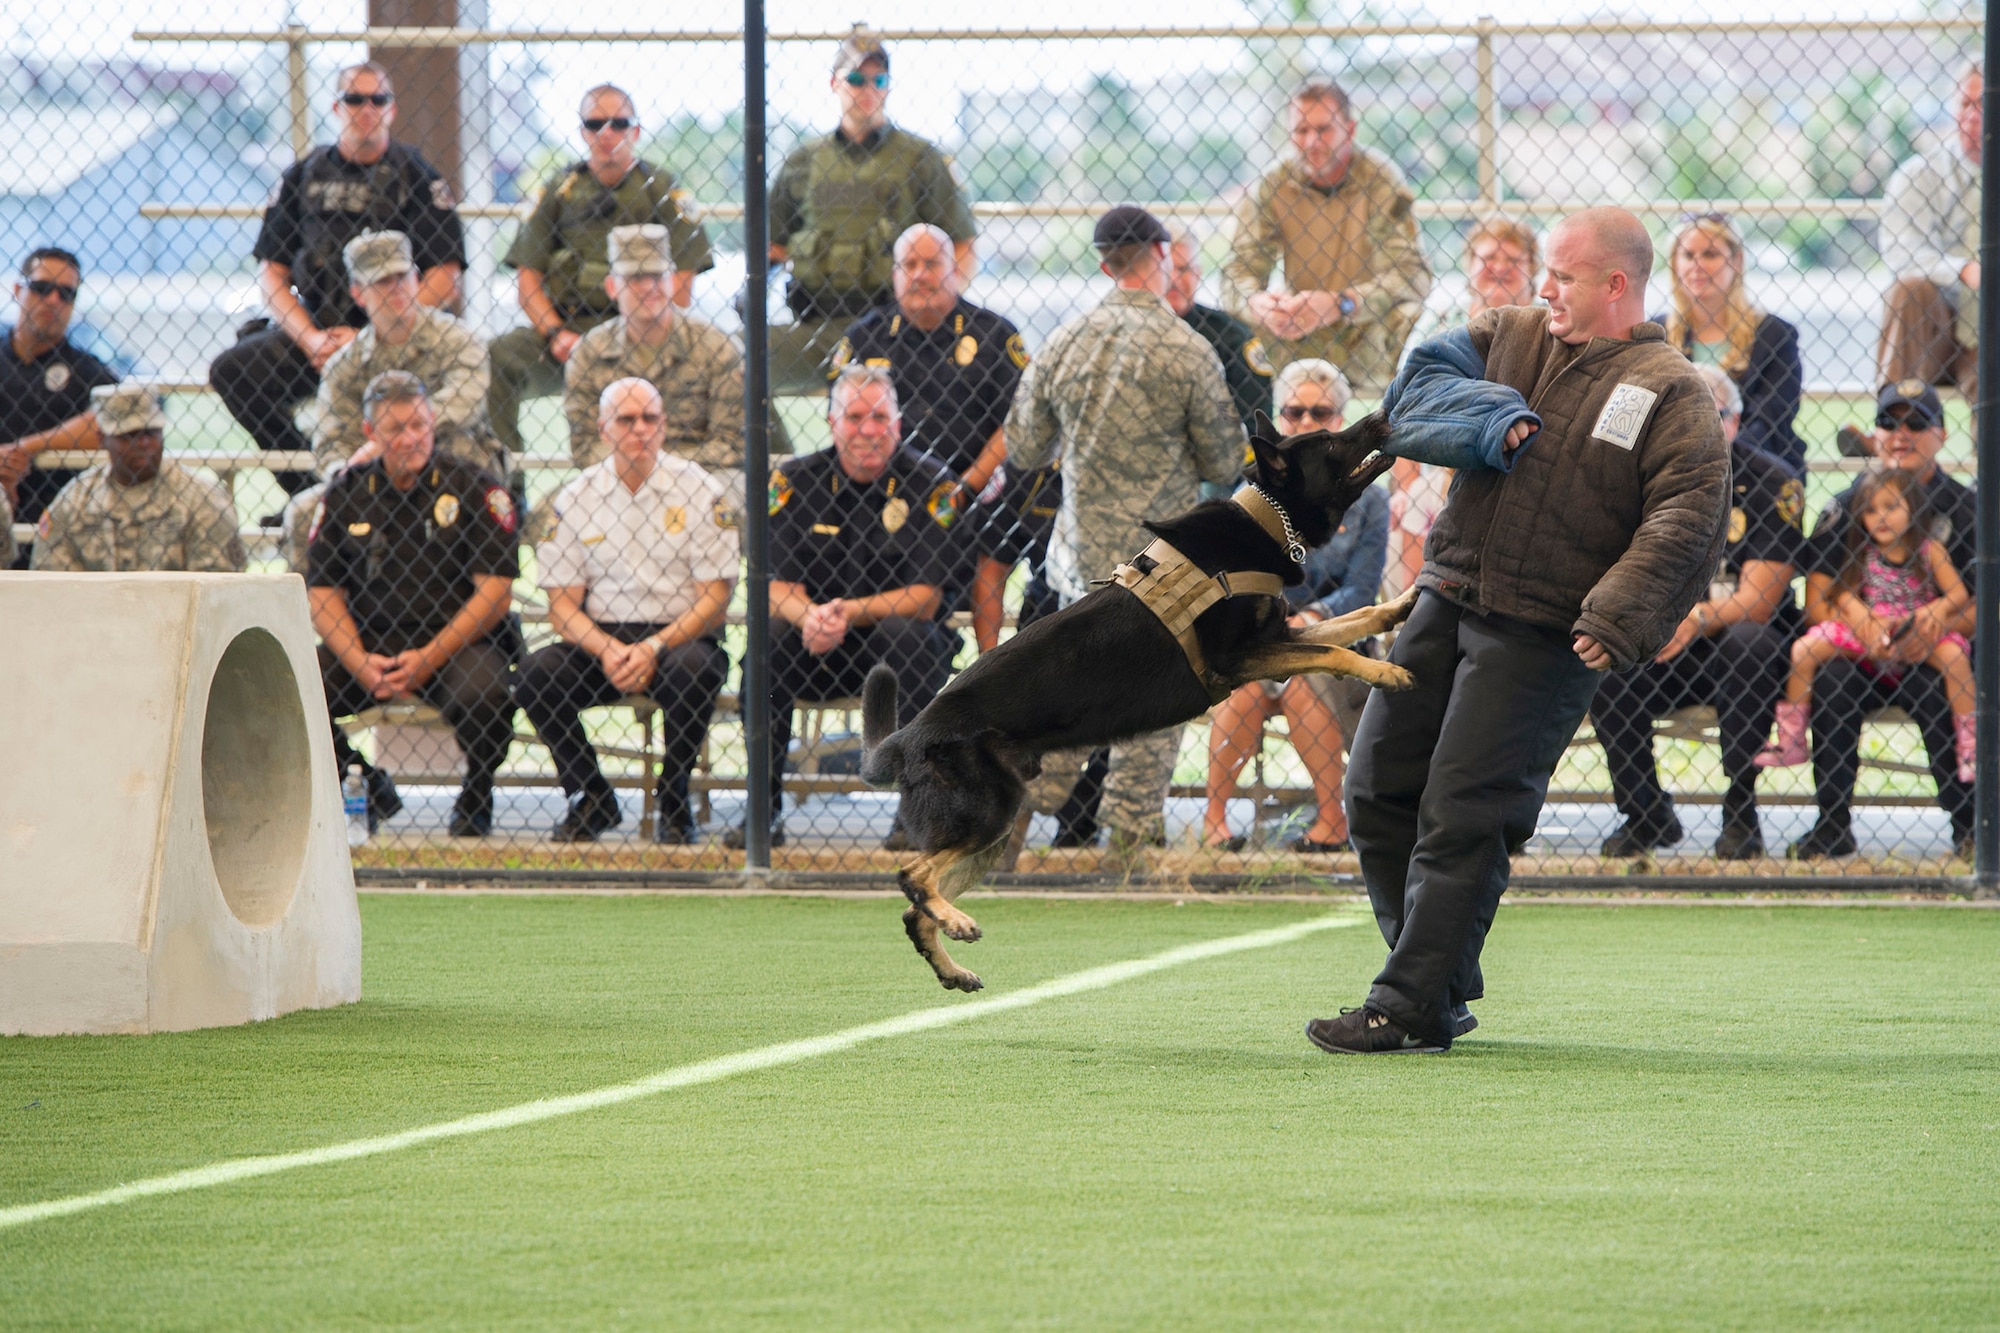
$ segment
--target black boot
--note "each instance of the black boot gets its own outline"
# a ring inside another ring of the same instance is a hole
[[[1763,858],[1766,854],[1760,827],[1753,789],[1746,794],[1733,786],[1724,798],[1722,809],[1722,828],[1714,848],[1714,856],[1720,860],[1745,860]]]
[[[454,837],[483,837],[490,834],[493,820],[493,781],[490,775],[468,778],[456,799],[449,827],[449,834]]]
[[[1090,847],[1094,844],[1100,831],[1098,818],[1108,769],[1108,748],[1093,751],[1077,782],[1055,815],[1057,829],[1050,846],[1057,849]]]
[[[617,827],[622,820],[622,813],[614,791],[607,783],[599,783],[569,795],[567,812],[552,831],[551,840],[560,843],[587,842],[595,841],[601,832]]]
[[[691,813],[688,776],[684,772],[676,779],[662,779],[656,791],[653,839],[658,845],[689,845],[697,840],[697,827]]]
[[[1672,846],[1683,839],[1684,831],[1670,803],[1647,815],[1629,818],[1608,836],[1600,848],[1601,855],[1611,858],[1639,856],[1650,850]]]

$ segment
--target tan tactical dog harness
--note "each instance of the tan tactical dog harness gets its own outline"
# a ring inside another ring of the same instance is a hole
[[[1180,644],[1199,682],[1216,703],[1229,693],[1231,685],[1208,670],[1193,624],[1202,613],[1225,598],[1240,596],[1283,596],[1284,582],[1279,576],[1258,571],[1239,571],[1208,574],[1167,541],[1158,538],[1130,562],[1118,565],[1111,581],[1136,595],[1160,620]],[[1306,554],[1287,517],[1256,487],[1245,485],[1232,496],[1232,501],[1247,512],[1299,564]]]

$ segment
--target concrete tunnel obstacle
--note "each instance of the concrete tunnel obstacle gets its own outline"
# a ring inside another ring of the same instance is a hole
[[[360,926],[341,804],[303,585],[295,575],[0,574],[0,698],[7,699],[0,772],[0,1034],[130,1033],[231,1025],[360,999]]]

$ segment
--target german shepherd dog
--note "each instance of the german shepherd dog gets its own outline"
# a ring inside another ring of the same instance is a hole
[[[938,936],[969,942],[981,938],[979,926],[952,901],[984,876],[1006,850],[1025,791],[1048,751],[1108,744],[1186,722],[1242,683],[1319,672],[1359,678],[1378,688],[1405,690],[1413,683],[1405,669],[1352,652],[1347,646],[1406,619],[1414,594],[1298,630],[1287,627],[1287,605],[1279,594],[1225,595],[1192,621],[1209,679],[1200,678],[1182,642],[1138,595],[1115,582],[1036,622],[977,659],[904,728],[895,729],[897,681],[886,665],[873,668],[864,685],[864,779],[875,785],[901,788],[901,823],[918,858],[898,875],[911,906],[902,914],[906,932],[945,988],[976,992],[983,982],[951,959]],[[1394,462],[1380,451],[1390,429],[1378,413],[1337,434],[1322,431],[1281,439],[1259,412],[1244,479],[1269,502],[1263,523],[1239,500],[1205,502],[1174,518],[1144,525],[1209,576],[1231,571],[1265,576],[1262,586],[1300,584],[1304,573],[1296,556],[1327,541],[1352,503]],[[1266,527],[1287,523],[1283,541]]]

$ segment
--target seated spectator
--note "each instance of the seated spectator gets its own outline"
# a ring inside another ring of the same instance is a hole
[[[518,575],[517,516],[511,495],[496,477],[435,449],[435,414],[422,381],[406,371],[388,371],[369,383],[363,397],[364,433],[376,451],[368,461],[343,469],[328,485],[313,527],[306,576],[312,621],[323,642],[318,653],[340,774],[358,764],[368,778],[370,829],[402,808],[389,774],[360,760],[337,721],[389,700],[420,699],[438,708],[455,732],[467,769],[449,824],[452,836],[482,836],[492,829],[493,779],[511,744],[513,707],[508,680],[519,634],[507,619],[511,582]]]
[[[770,671],[772,845],[782,845],[781,784],[791,735],[793,703],[858,696],[867,672],[879,661],[898,674],[898,726],[907,724],[942,687],[959,643],[936,619],[954,556],[938,518],[959,481],[928,456],[901,445],[900,411],[892,378],[885,368],[848,366],[834,381],[829,419],[835,447],[787,461],[773,471],[770,488],[772,662]],[[725,836],[725,845],[741,849],[746,838],[741,827]]]
[[[1239,421],[1247,429],[1254,428],[1256,412],[1271,416],[1273,367],[1260,339],[1246,323],[1220,310],[1203,305],[1196,300],[1203,275],[1199,245],[1186,227],[1170,223],[1170,283],[1165,299],[1177,315],[1211,344],[1222,366]]]
[[[1687,222],[1677,233],[1669,255],[1670,309],[1651,318],[1665,327],[1669,339],[1699,365],[1718,365],[1738,386],[1743,406],[1737,446],[1761,451],[1781,461],[1795,476],[1803,473],[1806,445],[1793,428],[1803,388],[1797,329],[1787,321],[1757,309],[1751,302],[1744,283],[1744,243],[1731,222],[1720,214],[1707,214]]]
[[[386,69],[371,61],[341,69],[332,111],[340,130],[336,143],[315,149],[284,172],[252,251],[269,317],[246,322],[233,346],[214,357],[209,382],[229,412],[263,450],[305,452],[311,447],[292,417],[298,403],[316,392],[323,367],[366,323],[365,313],[354,298],[342,260],[345,245],[365,231],[396,230],[410,238],[419,270],[419,300],[432,307],[455,304],[466,257],[463,230],[448,183],[419,153],[389,139],[397,105]],[[282,471],[274,476],[289,495],[313,484],[309,473]]]
[[[1802,563],[1804,484],[1773,457],[1742,443],[1742,398],[1733,380],[1716,365],[1697,366],[1714,397],[1732,462],[1732,497],[1724,551],[1707,598],[1694,606],[1653,661],[1627,673],[1606,673],[1591,708],[1592,722],[1607,759],[1614,799],[1624,820],[1602,845],[1603,856],[1626,857],[1675,844],[1685,835],[1670,798],[1661,787],[1653,750],[1652,721],[1681,707],[1705,703],[1717,708],[1723,770],[1728,783],[1722,802],[1722,827],[1713,852],[1719,860],[1742,860],[1765,855],[1756,802],[1754,757],[1763,741],[1783,678],[1786,655],[1801,623],[1791,587]]]
[[[1315,817],[1305,833],[1288,844],[1289,850],[1313,855],[1347,850],[1348,835],[1341,790],[1344,773],[1342,730],[1334,709],[1334,693],[1345,683],[1333,677],[1314,675],[1242,686],[1216,707],[1211,720],[1204,842],[1238,852],[1249,837],[1230,834],[1225,811],[1245,762],[1262,748],[1265,722],[1281,712],[1286,718],[1291,742],[1308,771],[1316,799]],[[1301,627],[1369,606],[1375,601],[1385,562],[1388,524],[1387,495],[1373,485],[1361,494],[1329,541],[1307,554],[1304,584],[1286,590],[1290,625]],[[1289,363],[1277,375],[1274,390],[1281,430],[1286,436],[1341,429],[1351,392],[1343,375],[1325,360],[1309,359]]]
[[[662,448],[670,455],[698,464],[730,492],[733,505],[740,504],[744,406],[741,357],[734,343],[712,325],[676,309],[673,297],[675,273],[669,228],[655,224],[615,227],[609,236],[610,274],[604,284],[618,311],[617,316],[588,330],[569,351],[565,369],[563,402],[573,461],[584,469],[604,460],[609,448],[598,424],[603,392],[617,380],[634,377],[651,382],[662,396],[666,416]]]
[[[1272,169],[1244,193],[1235,211],[1231,261],[1225,267],[1225,309],[1244,318],[1256,331],[1273,366],[1310,357],[1332,361],[1355,385],[1377,389],[1390,381],[1431,286],[1432,275],[1419,241],[1410,187],[1387,155],[1356,143],[1357,123],[1346,91],[1328,80],[1306,84],[1290,99],[1289,128],[1295,156]],[[1281,273],[1282,287],[1269,290],[1272,274]]]
[[[75,477],[43,512],[37,524],[31,568],[51,572],[122,572],[139,571],[244,572],[247,562],[234,507],[222,486],[198,477],[162,456],[166,417],[159,394],[146,385],[98,386],[90,395],[106,461]]]
[[[0,499],[8,500],[18,521],[33,524],[57,493],[77,475],[75,470],[34,468],[35,455],[48,450],[94,450],[101,443],[90,398],[93,389],[117,382],[117,374],[67,339],[81,281],[80,261],[67,250],[46,246],[29,252],[13,290],[19,315],[0,344]]]
[[[551,836],[558,842],[587,842],[622,822],[621,810],[580,721],[580,710],[644,693],[659,705],[664,721],[654,840],[683,845],[695,839],[688,780],[729,665],[719,639],[738,568],[737,500],[695,463],[662,453],[666,414],[660,391],[644,379],[615,381],[603,393],[599,422],[611,455],[567,484],[555,499],[553,532],[536,550],[540,584],[548,595],[550,625],[563,641],[533,653],[521,670],[515,696],[549,749],[569,807]]]
[[[1878,354],[1880,380],[1891,384],[1912,379],[1957,386],[1969,402],[1977,401],[1978,302],[1981,285],[1980,244],[1983,69],[1976,62],[1960,77],[1956,105],[1956,140],[1927,150],[1901,164],[1885,187],[1880,216],[1880,249],[1894,280],[1887,294]]]
[[[522,449],[519,415],[522,399],[554,394],[563,388],[566,364],[580,337],[618,312],[606,284],[610,271],[607,241],[612,230],[633,225],[660,225],[668,234],[671,302],[684,308],[691,303],[694,275],[714,267],[707,231],[693,216],[687,191],[677,187],[673,173],[636,157],[641,128],[632,96],[613,84],[600,84],[584,93],[579,109],[586,158],[566,165],[543,186],[531,215],[521,227],[503,262],[517,270],[517,298],[528,323],[494,339],[491,415],[504,446],[516,454]]]
[[[1940,807],[1949,815],[1955,850],[1969,856],[1975,816],[1973,784],[1958,781],[1957,734],[1944,677],[1926,663],[1950,634],[1973,635],[1974,608],[1970,603],[1954,615],[1927,606],[1915,613],[1899,639],[1874,662],[1837,658],[1820,665],[1813,681],[1810,716],[1817,819],[1811,830],[1787,849],[1793,859],[1848,856],[1858,849],[1851,827],[1851,804],[1858,771],[1861,723],[1868,712],[1890,705],[1901,706],[1921,728]],[[1976,552],[1976,495],[1936,464],[1946,437],[1943,408],[1933,387],[1911,379],[1881,388],[1872,447],[1881,466],[1914,474],[1930,517],[1929,536],[1941,544],[1954,569],[1971,570]],[[1850,554],[1865,538],[1852,520],[1857,483],[1828,503],[1819,516],[1806,554],[1806,618],[1814,624],[1839,618],[1834,598]]]

